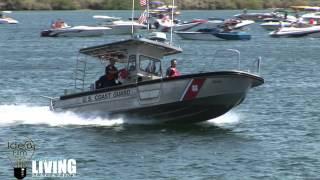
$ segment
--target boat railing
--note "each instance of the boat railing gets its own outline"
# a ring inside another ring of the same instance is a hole
[[[260,74],[261,64],[262,59],[263,58],[259,57],[253,61],[247,62],[245,62],[249,64],[244,64],[241,60],[241,53],[239,50],[233,49],[219,49],[214,52],[214,53],[213,67],[215,67],[216,62],[215,62],[219,56],[219,55],[224,54],[225,56],[222,57],[232,57],[232,55],[228,56],[225,55],[226,53],[230,53],[234,55],[237,58],[235,58],[237,66],[235,69],[239,71],[246,71],[250,73],[256,74]],[[229,64],[230,64],[230,62],[226,63]]]
[[[83,90],[84,89],[86,73],[87,62],[86,58],[82,58],[84,57],[78,55],[76,63],[76,67],[74,71],[74,88],[79,90]]]
[[[241,54],[239,50],[233,49],[218,49],[214,52],[213,56],[215,59],[213,60],[215,61],[219,54],[220,54],[224,53],[222,52],[229,53],[227,52],[232,53],[236,55],[237,65],[237,69],[240,70],[241,66]]]
[[[262,58],[260,55],[258,58],[254,60],[253,64],[251,66],[248,70],[248,72],[256,74],[260,74],[261,66]]]

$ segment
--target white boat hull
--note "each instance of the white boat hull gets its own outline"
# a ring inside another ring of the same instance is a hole
[[[110,35],[127,35],[132,33],[132,25],[107,25],[109,26],[105,26],[111,28],[111,30],[109,30],[107,34]],[[135,25],[133,26],[134,32],[136,32],[141,29],[145,27],[146,26]]]
[[[17,24],[20,23],[16,20],[11,18],[0,18],[0,24]]]
[[[108,33],[111,29],[106,27],[98,27],[80,26],[76,26],[72,27],[62,28],[57,29],[53,29],[42,31],[41,35],[43,36],[52,37],[86,37],[97,36],[101,36]]]
[[[252,20],[240,20],[242,21],[233,26],[233,29],[239,29],[250,25],[256,23]]]
[[[305,36],[312,37],[320,37],[320,26],[312,26],[310,27],[300,27],[302,28],[296,27],[285,27],[275,31],[272,31],[270,34],[270,36],[275,37],[301,37]]]
[[[104,24],[103,27],[107,27],[112,29],[107,33],[110,35],[127,35],[132,33],[132,27],[134,31],[135,32],[139,31],[138,30],[146,28],[146,25],[140,24],[136,22],[128,21],[124,21],[120,20],[118,21],[114,21]]]

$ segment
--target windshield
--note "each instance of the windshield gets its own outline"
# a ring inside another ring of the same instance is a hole
[[[161,62],[160,60],[145,56],[142,56],[141,54],[140,58],[140,62],[139,64],[140,70],[157,76],[161,76],[162,72],[161,74]]]

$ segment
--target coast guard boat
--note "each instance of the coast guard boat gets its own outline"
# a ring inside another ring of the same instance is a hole
[[[250,89],[262,85],[265,80],[259,75],[260,63],[260,59],[256,61],[257,65],[255,73],[240,70],[240,52],[233,50],[227,50],[233,52],[237,52],[238,62],[238,66],[237,70],[212,71],[182,75],[175,77],[167,77],[163,74],[162,63],[164,57],[181,53],[182,49],[162,41],[162,38],[152,38],[153,40],[139,37],[135,37],[130,39],[81,49],[79,52],[87,58],[101,61],[101,70],[103,71],[106,63],[110,60],[116,59],[117,65],[115,66],[123,65],[124,69],[119,70],[122,84],[109,87],[97,88],[94,82],[98,77],[93,77],[87,85],[85,78],[89,79],[90,73],[85,73],[90,67],[83,62],[93,62],[86,59],[78,59],[75,77],[75,89],[71,92],[65,91],[65,94],[56,98],[52,98],[50,106],[52,111],[71,111],[86,116],[96,116],[110,118],[126,117],[127,120],[136,119],[160,123],[195,123],[204,121],[221,116],[241,103],[245,98]],[[82,63],[83,69],[79,68]],[[97,70],[95,66],[92,70]]]

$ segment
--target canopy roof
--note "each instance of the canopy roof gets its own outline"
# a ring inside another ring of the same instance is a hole
[[[147,46],[150,48],[154,48],[160,50],[159,53],[162,53],[162,56],[166,56],[175,54],[183,52],[182,51],[182,49],[177,47],[172,46],[168,44],[143,38],[134,38],[130,39],[106,44],[80,49],[80,53],[94,57],[108,59],[112,58],[116,58],[119,62],[126,62],[127,60],[126,56],[127,56],[129,50],[141,45]]]
[[[320,7],[316,6],[292,6],[289,8],[295,9],[293,10],[308,11],[320,11]]]

